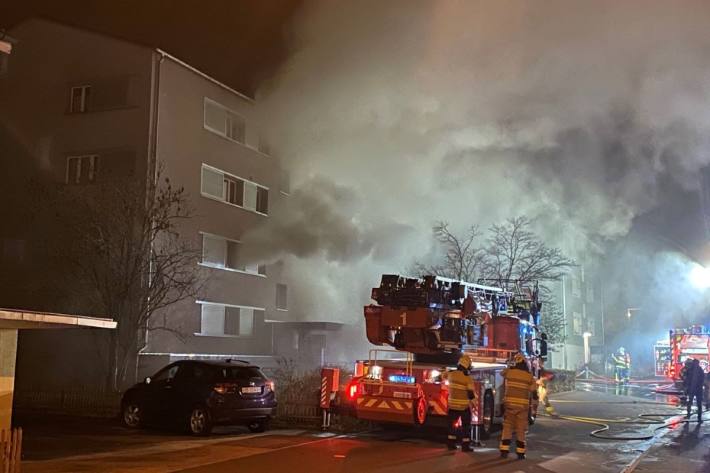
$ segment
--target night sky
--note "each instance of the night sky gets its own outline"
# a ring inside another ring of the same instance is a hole
[[[271,75],[287,54],[286,41],[289,23],[302,2],[298,0],[259,1],[255,0],[212,0],[208,2],[157,0],[117,0],[107,1],[85,0],[8,0],[0,3],[0,28],[10,29],[25,18],[42,16],[65,23],[108,34],[146,45],[161,48],[247,95],[253,95],[260,82]]]

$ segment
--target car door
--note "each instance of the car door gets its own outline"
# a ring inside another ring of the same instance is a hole
[[[146,411],[152,423],[165,423],[171,420],[170,409],[171,404],[174,404],[174,398],[175,382],[181,367],[181,363],[173,363],[160,370],[151,380],[147,387]]]

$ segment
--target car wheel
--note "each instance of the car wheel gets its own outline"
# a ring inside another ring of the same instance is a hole
[[[481,430],[481,437],[484,439],[489,439],[491,435],[493,429],[494,407],[494,398],[493,393],[489,390],[487,390],[484,395],[483,402],[483,410]]]
[[[143,412],[139,404],[135,402],[128,402],[124,404],[122,410],[122,421],[124,425],[129,428],[136,429],[142,427],[143,423]]]
[[[268,428],[268,422],[267,420],[263,420],[261,421],[255,421],[247,425],[247,427],[251,432],[256,433],[260,433],[265,432]]]
[[[191,434],[201,436],[210,434],[212,429],[212,420],[208,409],[203,406],[197,406],[192,409],[189,418],[188,426]]]

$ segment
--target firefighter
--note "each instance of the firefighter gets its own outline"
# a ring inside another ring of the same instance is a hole
[[[531,397],[537,400],[537,384],[533,376],[530,372],[526,361],[523,355],[518,352],[513,359],[513,366],[504,370],[502,374],[505,383],[504,404],[504,416],[503,429],[499,448],[503,459],[508,457],[513,431],[516,435],[516,452],[519,459],[525,459],[526,448],[525,437],[528,426]]]
[[[447,440],[447,446],[449,450],[455,450],[458,442],[461,442],[461,450],[465,452],[469,452],[473,451],[471,444],[471,413],[470,402],[475,399],[474,385],[469,375],[469,371],[471,366],[471,361],[468,356],[464,355],[459,359],[456,371],[444,373],[444,377],[448,382],[448,420],[449,430]]]
[[[612,355],[612,360],[614,364],[614,371],[615,379],[616,383],[628,383],[630,374],[631,362],[630,354],[625,351],[624,347],[620,347],[617,352]]]
[[[697,404],[697,408],[698,422],[702,422],[702,403],[705,374],[700,365],[699,360],[694,359],[686,373],[684,384],[686,388],[687,398],[687,413],[686,418],[690,420],[693,401],[695,400]]]

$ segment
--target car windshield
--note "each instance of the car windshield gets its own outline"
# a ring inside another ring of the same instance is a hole
[[[257,378],[264,379],[265,377],[258,368],[254,367],[222,367],[220,370],[220,377],[225,380],[248,380],[253,378]]]

